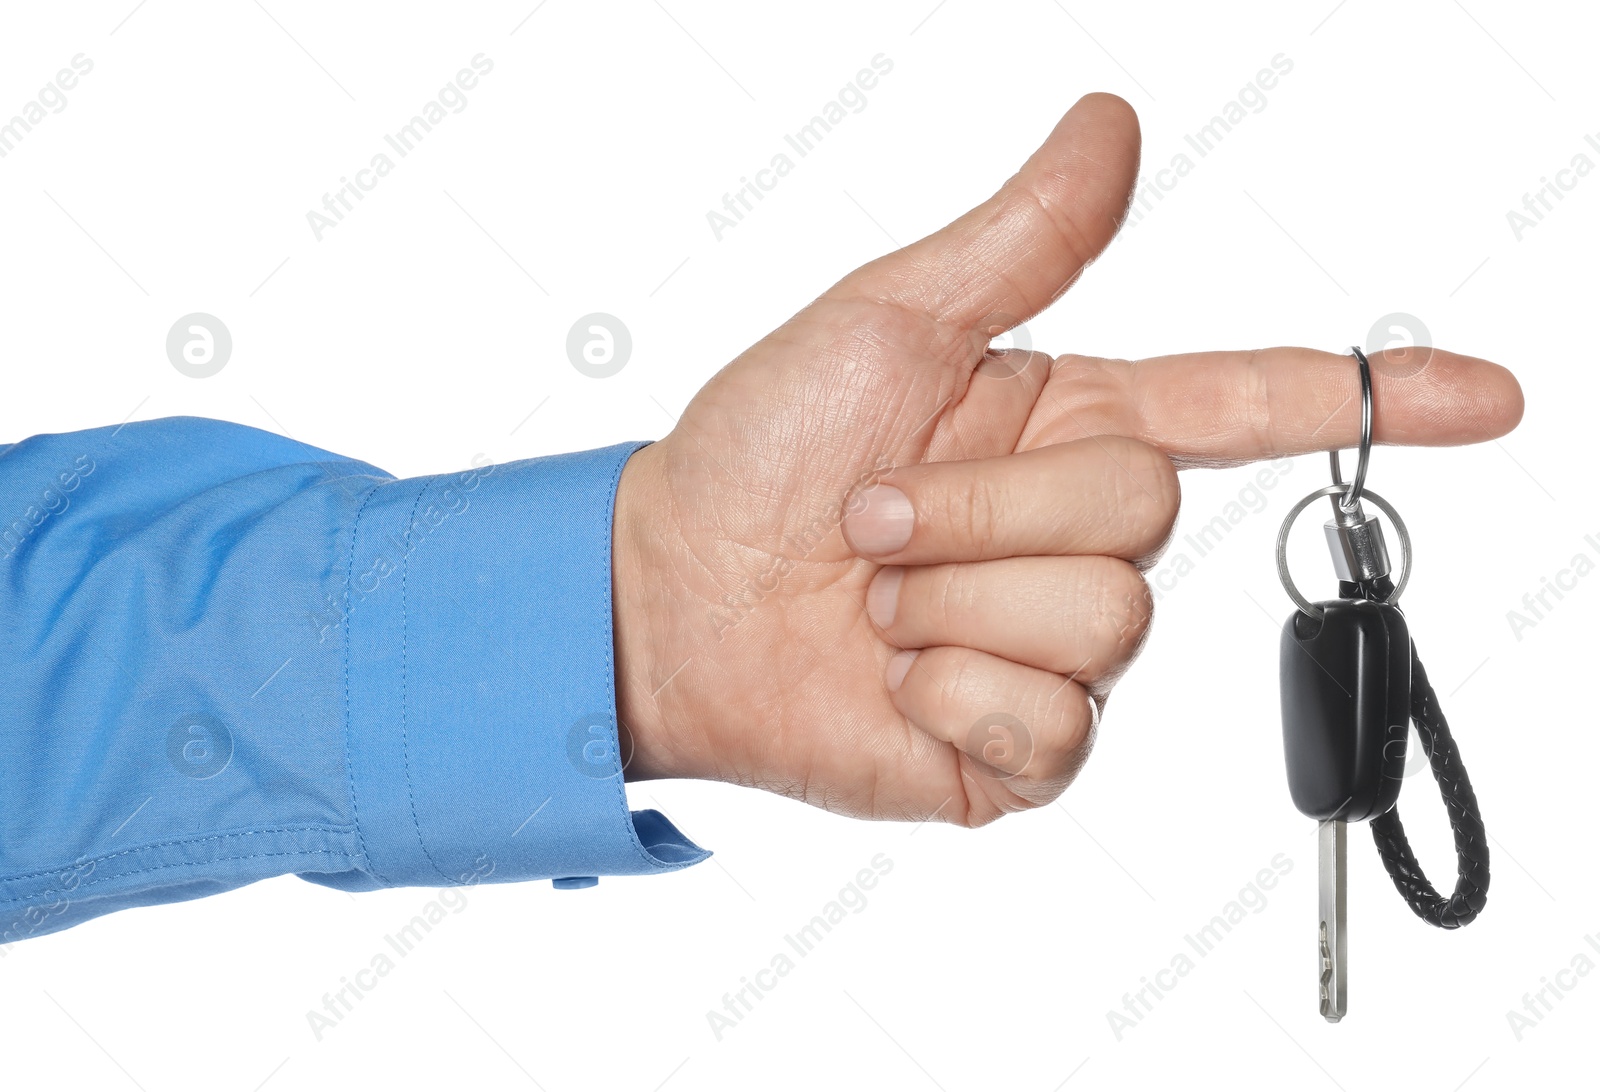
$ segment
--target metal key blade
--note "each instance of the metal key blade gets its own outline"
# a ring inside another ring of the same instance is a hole
[[[1319,826],[1319,917],[1320,1012],[1330,1022],[1337,1022],[1346,1014],[1348,973],[1347,966],[1348,946],[1346,908],[1347,869],[1347,837],[1346,822],[1328,821]]]

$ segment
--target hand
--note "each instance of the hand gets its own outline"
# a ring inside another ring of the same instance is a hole
[[[858,269],[722,370],[693,400],[670,435],[631,458],[620,481],[614,536],[619,715],[635,746],[628,778],[704,777],[764,788],[848,815],[977,824],[1055,799],[1086,759],[1108,691],[1142,645],[1152,601],[1141,574],[1167,542],[1180,503],[1176,466],[1215,466],[1356,445],[1361,400],[1351,357],[1297,348],[1202,353],[1138,361],[986,351],[989,338],[1047,308],[1110,242],[1126,209],[1140,154],[1137,117],[1118,97],[1086,96],[997,195],[932,236]],[[1373,358],[1379,442],[1459,445],[1507,433],[1521,417],[1521,391],[1510,373],[1494,364],[1437,350],[1415,374]]]

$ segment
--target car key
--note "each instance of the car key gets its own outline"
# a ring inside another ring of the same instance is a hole
[[[1299,609],[1284,625],[1280,642],[1280,687],[1285,755],[1291,799],[1299,811],[1318,821],[1319,887],[1318,966],[1320,1014],[1336,1023],[1346,1014],[1348,993],[1347,824],[1370,820],[1380,854],[1397,888],[1419,918],[1448,929],[1469,923],[1484,906],[1488,882],[1488,851],[1476,800],[1397,602],[1410,576],[1411,545],[1408,530],[1390,505],[1365,487],[1372,437],[1372,396],[1369,363],[1360,349],[1354,349],[1362,385],[1361,443],[1356,474],[1349,485],[1342,482],[1337,451],[1330,452],[1333,484],[1304,497],[1288,512],[1278,536],[1278,569],[1286,590]],[[1451,817],[1458,858],[1458,883],[1448,899],[1431,888],[1412,855],[1396,810],[1412,721],[1423,740]],[[1340,599],[1311,603],[1297,590],[1287,568],[1287,535],[1300,511],[1322,496],[1333,500],[1334,518],[1324,526],[1338,580]],[[1393,581],[1382,526],[1361,507],[1365,498],[1386,514],[1398,533],[1401,551],[1400,579]]]
[[[1292,801],[1302,813],[1319,821],[1319,919],[1320,1001],[1322,1016],[1336,1023],[1346,1012],[1348,972],[1346,870],[1347,823],[1362,821],[1389,810],[1397,799],[1406,758],[1410,710],[1410,639],[1403,614],[1391,604],[1351,598],[1312,604],[1315,614],[1297,611],[1283,627],[1280,655],[1280,684],[1285,755]],[[1371,580],[1387,579],[1387,562],[1380,549],[1361,551],[1360,568],[1347,574]],[[1335,518],[1352,523],[1376,523],[1358,511]],[[1381,547],[1381,533],[1369,539]]]

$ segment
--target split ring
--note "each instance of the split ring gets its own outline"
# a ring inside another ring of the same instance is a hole
[[[1362,399],[1361,416],[1361,428],[1356,473],[1344,496],[1334,503],[1347,513],[1354,511],[1362,498],[1370,459],[1373,429],[1373,398],[1370,365],[1366,355],[1358,346],[1352,346],[1351,351],[1358,360]],[[1329,452],[1332,478],[1335,485],[1343,485],[1338,449]]]
[[[1341,482],[1317,490],[1305,496],[1289,510],[1279,530],[1276,549],[1276,559],[1280,579],[1287,593],[1300,610],[1314,618],[1320,618],[1322,611],[1303,596],[1295,585],[1287,563],[1287,543],[1290,530],[1301,512],[1318,498],[1335,496],[1346,491],[1347,486]],[[1405,524],[1393,507],[1380,496],[1367,490],[1361,499],[1369,500],[1388,517],[1397,532],[1400,548],[1400,573],[1393,590],[1383,602],[1396,603],[1405,588],[1410,576],[1412,552],[1411,540]]]

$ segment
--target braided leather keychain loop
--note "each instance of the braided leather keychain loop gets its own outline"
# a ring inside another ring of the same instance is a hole
[[[1370,821],[1374,839],[1384,864],[1400,894],[1417,915],[1430,924],[1450,930],[1470,923],[1485,906],[1490,877],[1488,839],[1479,813],[1476,797],[1448,726],[1413,642],[1411,717],[1425,749],[1450,818],[1458,862],[1455,890],[1448,898],[1439,894],[1424,874],[1409,845],[1397,807]]]
[[[1402,898],[1421,919],[1440,928],[1455,929],[1470,923],[1486,905],[1490,877],[1488,841],[1473,788],[1413,640],[1411,646],[1411,720],[1430,759],[1430,765],[1449,815],[1457,857],[1457,883],[1450,897],[1442,896],[1428,880],[1411,849],[1396,806],[1370,822],[1379,855]],[[1394,589],[1387,578],[1369,582],[1341,582],[1340,597],[1386,601]]]

